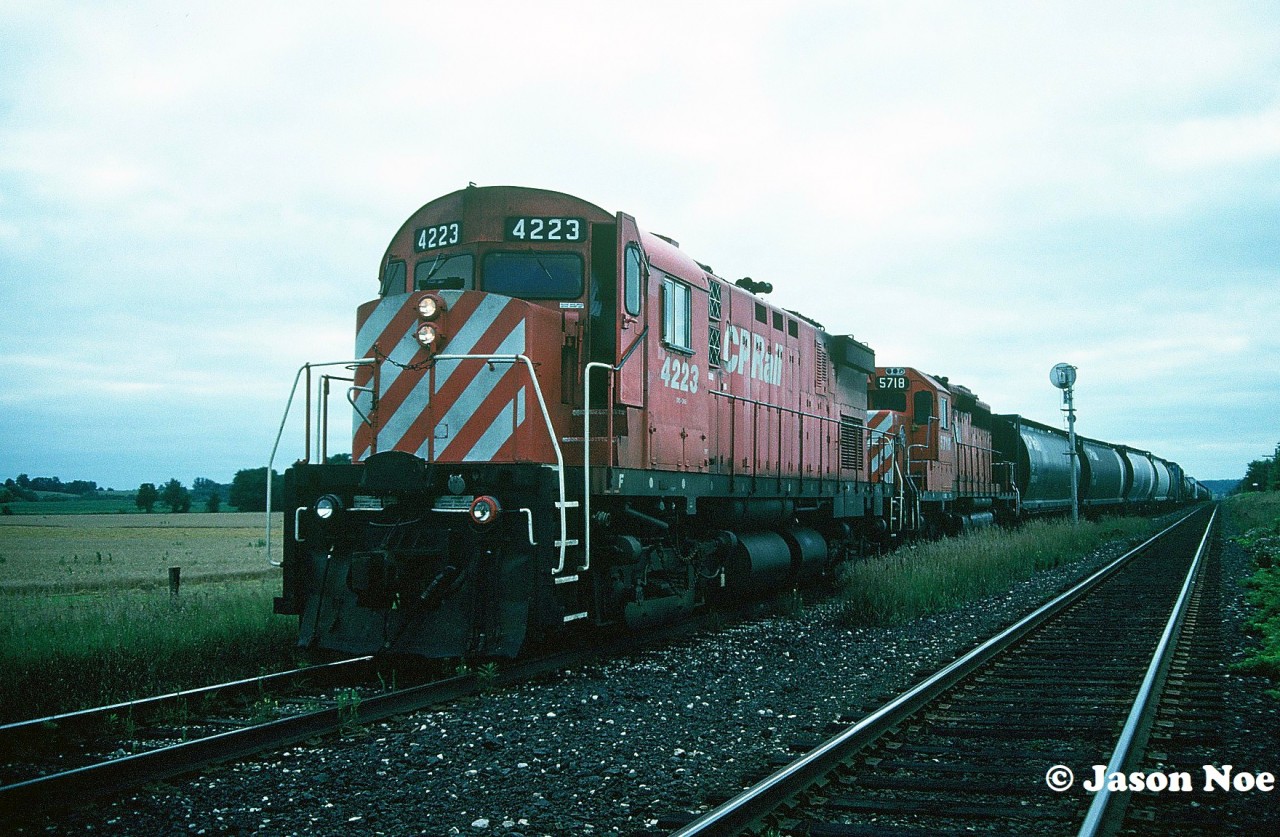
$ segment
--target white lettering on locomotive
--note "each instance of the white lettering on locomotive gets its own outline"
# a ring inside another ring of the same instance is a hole
[[[726,329],[721,358],[721,364],[725,374],[738,373],[771,384],[781,384],[782,376],[784,346],[775,342],[770,350],[763,335],[756,334],[743,327],[730,325]]]

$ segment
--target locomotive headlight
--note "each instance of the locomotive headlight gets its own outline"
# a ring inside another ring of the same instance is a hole
[[[443,335],[440,329],[435,325],[431,323],[424,323],[418,327],[415,333],[415,337],[423,348],[433,350],[439,350],[443,345]]]
[[[490,525],[497,520],[501,513],[501,508],[496,498],[485,494],[474,499],[468,510],[468,514],[473,522],[482,526]]]
[[[316,501],[314,509],[316,516],[322,520],[330,520],[336,516],[342,509],[342,501],[336,496],[331,494],[323,496]]]
[[[424,320],[431,321],[441,314],[446,310],[446,305],[443,299],[433,294],[426,294],[418,300],[417,307],[420,315]]]

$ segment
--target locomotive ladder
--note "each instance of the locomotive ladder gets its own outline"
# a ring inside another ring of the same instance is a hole
[[[590,451],[591,441],[590,427],[591,407],[591,374],[593,370],[609,370],[607,384],[609,396],[606,400],[606,439],[613,440],[613,411],[612,404],[613,374],[619,368],[609,363],[593,361],[586,364],[583,376],[583,494],[582,498],[583,518],[583,563],[580,569],[585,571],[590,569],[591,559],[591,521],[590,517],[591,483]]]

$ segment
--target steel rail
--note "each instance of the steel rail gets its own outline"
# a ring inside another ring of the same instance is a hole
[[[1217,512],[1216,507],[1201,540],[1174,607],[1165,627],[1107,767],[1107,777],[1129,770],[1135,763],[1145,745],[1164,684],[1207,551]],[[1078,835],[1084,837],[1115,833],[1122,823],[1131,792],[1113,792],[1105,784],[1094,796]]]
[[[890,701],[862,719],[774,773],[673,832],[669,837],[694,837],[698,835],[732,835],[740,833],[765,812],[773,809],[829,772],[850,754],[871,743],[891,728],[1085,596],[1141,553],[1194,516],[1193,511],[1094,573],[1078,584]]]
[[[319,674],[331,674],[344,668],[373,661],[373,656],[363,656],[334,662],[319,664],[305,668],[252,677],[224,683],[184,690],[97,707],[88,708],[0,725],[0,735],[17,734],[47,728],[50,724],[60,726],[66,723],[83,723],[112,713],[121,712],[149,711],[163,705],[181,700],[209,696],[219,693],[242,691],[248,688],[266,686]]]
[[[201,767],[288,746],[356,724],[369,723],[476,692],[479,687],[474,675],[463,675],[432,683],[361,699],[358,703],[306,713],[104,762],[0,787],[0,812],[45,811],[85,802],[197,770]]]

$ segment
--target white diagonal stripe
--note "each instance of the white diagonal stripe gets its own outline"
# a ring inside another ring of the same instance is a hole
[[[444,350],[446,354],[471,354],[479,341],[489,329],[507,304],[511,302],[511,298],[491,294],[486,296],[455,335],[450,335]],[[444,360],[436,362],[435,371],[435,391],[439,392],[460,362]],[[523,349],[523,332],[521,338]]]
[[[525,389],[522,385],[512,402],[505,405],[469,452],[462,459],[468,461],[491,461],[500,447],[513,435],[514,428],[519,426],[523,422],[525,413]],[[511,418],[514,409],[514,422]]]
[[[356,340],[356,358],[365,356],[373,344],[403,307],[408,298],[408,294],[384,297],[359,329]]]
[[[492,392],[501,377],[511,371],[511,364],[504,363],[496,366],[484,365],[470,382],[444,415],[440,417],[439,422],[449,427],[451,435],[456,435],[458,429],[477,411],[487,395]],[[525,324],[522,318],[492,354],[505,355],[515,355],[523,352],[525,347]]]

